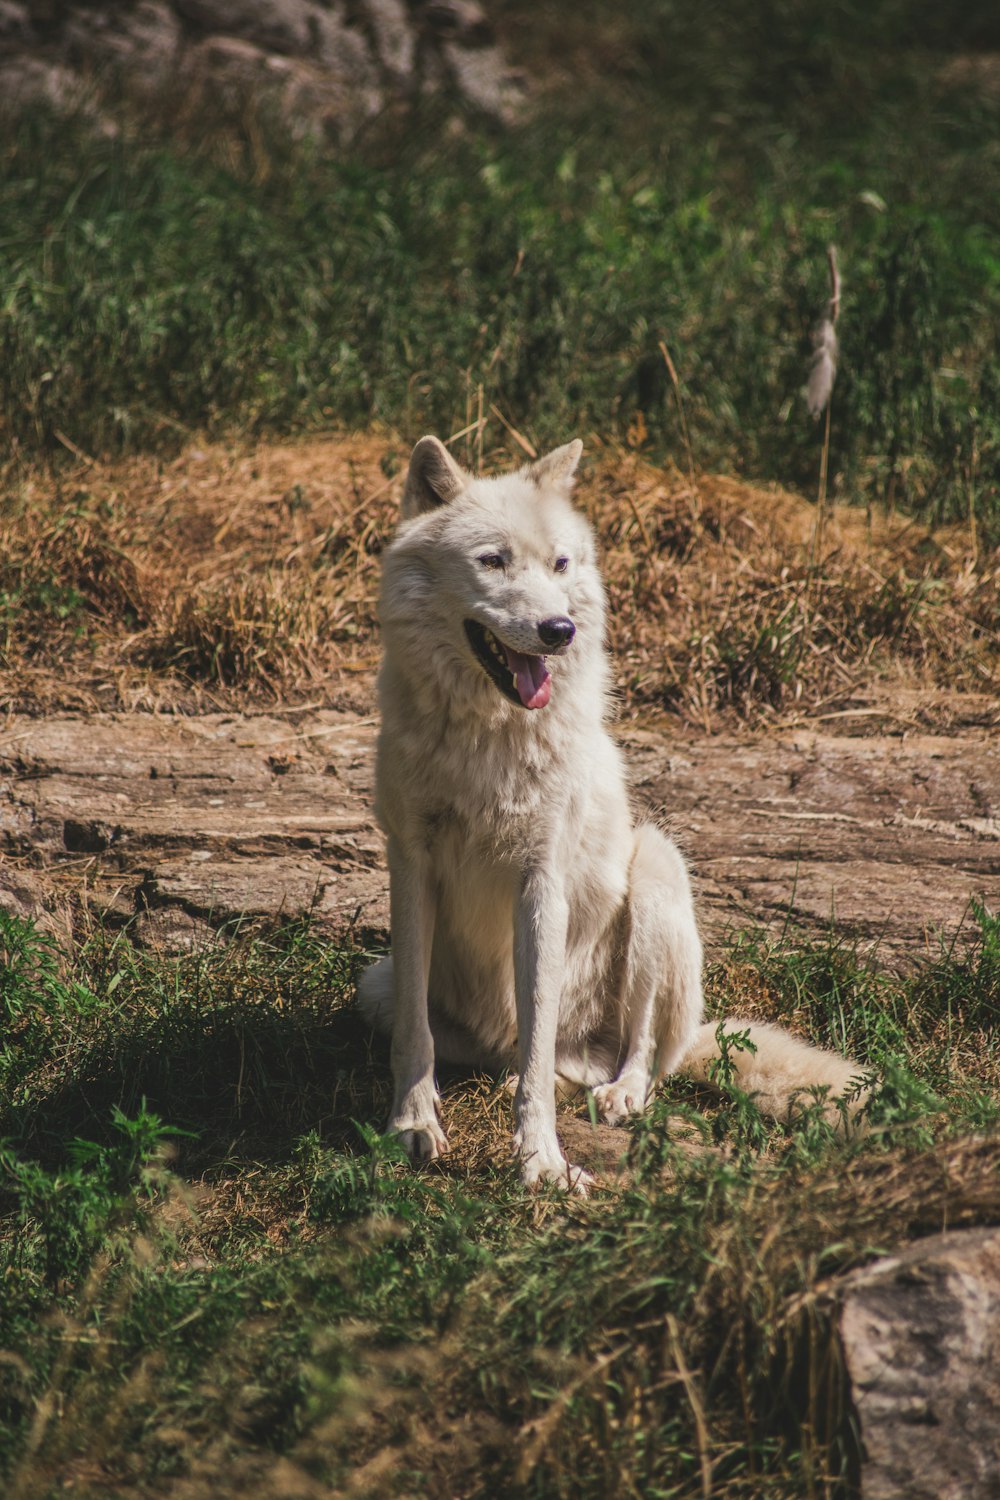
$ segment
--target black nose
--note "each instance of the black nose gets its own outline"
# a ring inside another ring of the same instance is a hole
[[[556,616],[540,621],[537,627],[539,637],[546,647],[551,648],[567,645],[571,642],[575,635],[576,628],[572,620],[564,616]]]

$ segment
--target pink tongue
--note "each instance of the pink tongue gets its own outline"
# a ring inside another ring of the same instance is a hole
[[[520,653],[504,645],[509,670],[515,675],[517,691],[523,706],[530,709],[543,708],[549,701],[551,690],[551,677],[546,667],[544,658]]]

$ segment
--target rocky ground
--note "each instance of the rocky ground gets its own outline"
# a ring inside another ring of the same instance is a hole
[[[332,936],[371,945],[388,940],[387,875],[372,806],[375,718],[330,711],[292,713],[172,715],[125,713],[10,718],[0,736],[0,901],[65,933],[91,915],[131,926],[138,941],[170,952],[211,940],[240,917],[272,922],[309,916]],[[971,897],[1000,903],[1000,741],[987,729],[942,736],[907,729],[860,738],[803,728],[754,738],[629,727],[622,732],[639,811],[669,824],[689,856],[698,883],[704,927],[712,943],[728,929],[764,924],[780,930],[790,916],[818,933],[835,921],[838,933],[878,945],[883,959],[933,951],[959,928]]]
[[[51,0],[0,0],[0,99],[14,112],[41,102],[57,109],[84,109],[98,115],[105,88],[124,93],[143,109],[169,102],[174,113],[262,112],[278,117],[294,134],[347,140],[382,112],[426,94],[443,93],[456,105],[508,124],[524,99],[524,78],[503,55],[487,15],[476,0],[440,0],[412,5],[403,0],[363,0],[349,5],[335,0],[125,0],[121,4],[55,3]]]

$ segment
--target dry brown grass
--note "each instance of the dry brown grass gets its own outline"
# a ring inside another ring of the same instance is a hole
[[[83,464],[57,477],[39,470],[6,475],[0,531],[0,633],[5,671],[2,699],[9,707],[185,706],[205,697],[228,705],[316,697],[347,704],[371,702],[378,655],[375,608],[380,553],[392,533],[406,450],[377,433],[240,449],[207,445],[191,448],[172,462],[143,457],[113,465]],[[815,505],[785,491],[655,467],[633,452],[594,445],[578,492],[600,535],[611,605],[610,630],[620,700],[625,713],[669,711],[708,730],[725,718],[757,720],[790,713],[834,716],[865,689],[935,688],[982,696],[996,689],[1000,616],[997,556],[974,555],[965,532],[933,531],[901,517],[872,517],[842,506],[826,522],[816,557]]]
[[[872,517],[842,506],[825,521],[821,552],[814,559],[816,512],[814,504],[776,487],[758,488],[717,476],[700,476],[694,487],[678,472],[658,471],[633,456],[620,455],[598,477],[602,488],[591,506],[603,540],[621,689],[628,704],[668,707],[709,730],[723,713],[754,719],[796,709],[804,714],[833,713],[861,689],[875,684],[950,688],[982,694],[996,684],[999,627],[997,558],[974,561],[961,532],[934,533],[904,518]]]

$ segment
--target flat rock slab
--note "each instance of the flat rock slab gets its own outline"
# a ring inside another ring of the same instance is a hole
[[[0,735],[0,904],[22,913],[76,903],[112,920],[136,920],[139,938],[162,947],[184,947],[240,918],[279,920],[309,916],[326,932],[367,942],[384,941],[389,921],[382,839],[372,818],[375,719],[328,712],[288,715],[209,715],[196,717],[119,714],[10,720]],[[670,825],[693,865],[705,929],[711,943],[730,928],[798,921],[879,942],[888,952],[916,952],[958,929],[972,896],[1000,904],[1000,744],[985,735],[846,738],[803,732],[743,741],[734,737],[690,738],[629,729],[623,736],[638,810]]]
[[[742,743],[722,737],[669,745],[656,735],[636,735],[628,745],[637,800],[666,815],[693,866],[711,934],[723,924],[773,924],[793,913],[800,922],[871,940],[888,950],[936,950],[941,933],[950,936],[961,923],[972,897],[995,904],[1000,896],[1000,740],[988,734],[849,738],[804,731]]]
[[[163,948],[188,948],[209,931],[241,918],[287,920],[310,916],[337,937],[351,932],[362,940],[383,938],[389,921],[381,837],[371,815],[374,721],[321,713],[296,726],[278,717],[217,715],[192,718],[118,715],[17,721],[0,739],[0,841],[8,856],[35,867],[32,876],[48,875],[55,891],[75,890],[96,914],[121,920],[138,917],[137,935]],[[24,868],[17,883],[0,875],[0,903],[7,883],[25,909]]]

